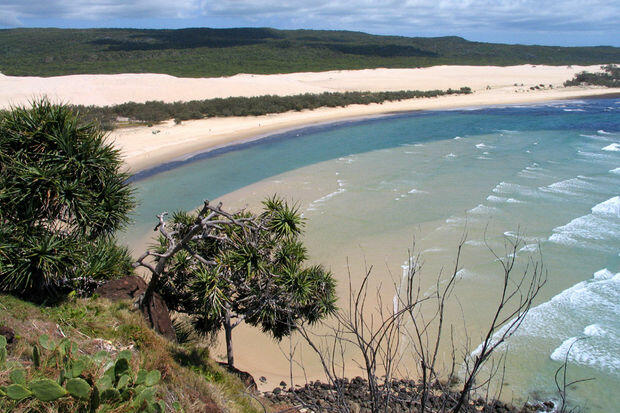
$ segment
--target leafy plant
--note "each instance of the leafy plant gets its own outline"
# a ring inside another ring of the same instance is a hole
[[[152,276],[142,302],[143,308],[148,308],[149,292],[158,291],[171,309],[187,315],[188,319],[197,331],[209,335],[224,329],[226,338],[228,366],[234,367],[232,330],[242,322],[256,327],[278,339],[288,335],[302,322],[314,323],[332,314],[336,308],[335,282],[331,273],[320,265],[304,266],[307,259],[306,249],[298,238],[303,234],[304,221],[296,207],[275,196],[264,201],[262,213],[255,214],[245,211],[233,213],[222,210],[221,205],[211,206],[207,200],[198,214],[179,212],[173,214],[170,224],[165,221],[165,213],[159,216],[160,237],[154,248],[141,256],[136,265],[141,265],[151,270]],[[144,261],[149,256],[155,257],[153,264]]]
[[[604,86],[607,87],[618,87],[620,84],[620,67],[616,65],[610,64],[609,65],[601,66],[602,72],[594,73],[584,71],[575,75],[574,78],[565,82],[563,86],[578,86],[583,84]]]
[[[136,373],[130,364],[132,353],[127,350],[119,352],[114,360],[106,351],[101,351],[92,356],[80,354],[77,344],[65,338],[57,342],[43,334],[33,347],[33,366],[24,368],[19,362],[9,368],[10,385],[0,387],[0,398],[4,398],[18,404],[31,399],[45,404],[70,403],[72,410],[87,412],[106,411],[121,406],[128,411],[165,412],[165,404],[156,397],[161,375],[160,371],[139,369]],[[0,335],[0,354],[6,354],[6,340],[2,341],[4,337]],[[50,377],[50,371],[58,371],[55,377]],[[45,354],[41,357],[39,348],[44,349]]]
[[[84,122],[68,106],[52,104],[45,99],[33,102],[31,108],[17,107],[0,113],[0,290],[26,295],[31,299],[47,299],[76,287],[73,281],[77,278],[91,280],[96,272],[99,277],[116,276],[127,268],[128,254],[114,245],[110,236],[128,221],[128,213],[134,204],[126,173],[121,172],[122,161],[118,152],[106,139],[105,133],[93,124]]]

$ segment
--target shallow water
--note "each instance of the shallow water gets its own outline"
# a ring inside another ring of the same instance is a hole
[[[620,403],[616,390],[620,385],[620,236],[620,100],[594,99],[527,106],[419,113],[309,129],[273,137],[262,143],[247,145],[172,169],[135,182],[142,205],[135,214],[135,225],[125,237],[130,244],[139,244],[153,222],[155,212],[198,207],[203,199],[221,197],[231,207],[254,205],[274,191],[297,201],[307,220],[306,242],[314,261],[326,263],[342,281],[350,269],[354,277],[363,274],[365,266],[373,265],[377,284],[388,286],[399,279],[413,239],[424,261],[424,273],[431,277],[453,264],[456,246],[466,227],[468,236],[456,293],[466,319],[473,347],[487,318],[501,272],[488,247],[501,252],[505,241],[512,239],[517,231],[526,235],[518,257],[524,261],[541,251],[548,274],[548,282],[520,330],[508,343],[506,398],[554,398],[553,374],[568,354],[570,378],[593,377],[597,380],[579,384],[570,394],[574,403],[588,405],[590,411],[613,411]],[[269,339],[257,342],[268,347]]]

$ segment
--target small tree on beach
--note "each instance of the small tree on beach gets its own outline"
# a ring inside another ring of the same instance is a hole
[[[143,309],[149,307],[154,292],[159,292],[171,309],[188,315],[194,327],[202,333],[213,334],[225,329],[228,365],[233,368],[232,330],[242,322],[258,327],[278,340],[289,334],[301,322],[315,323],[336,311],[335,282],[331,273],[319,265],[304,266],[307,256],[306,249],[298,239],[303,230],[303,221],[297,209],[277,197],[263,201],[263,211],[259,214],[242,211],[232,213],[224,211],[221,204],[212,207],[207,200],[197,214],[178,212],[173,215],[170,223],[165,221],[166,213],[160,214],[157,229],[160,234],[158,242],[154,248],[145,252],[134,265],[149,268],[152,277],[142,300]],[[152,257],[154,262],[147,262],[147,257]]]
[[[111,235],[128,221],[128,213],[134,204],[126,173],[121,171],[122,163],[118,150],[106,141],[106,134],[96,125],[84,122],[67,106],[53,104],[44,99],[34,102],[30,108],[16,107],[0,113],[0,290],[29,294],[30,298],[47,298],[67,288],[75,288],[74,281],[102,266],[106,274],[121,269],[130,270],[127,252],[110,241]],[[95,243],[99,246],[94,249],[90,247]]]

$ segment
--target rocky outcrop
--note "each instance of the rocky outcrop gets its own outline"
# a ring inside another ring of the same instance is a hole
[[[146,282],[140,277],[134,275],[111,280],[98,287],[95,291],[100,297],[107,298],[111,300],[122,300],[127,299],[135,301],[143,294],[147,287]],[[159,294],[155,293],[149,307],[142,310],[145,319],[151,323],[153,329],[165,337],[172,341],[176,341],[176,335],[171,320],[168,308],[165,302]]]
[[[371,413],[372,404],[367,381],[360,377],[349,379],[339,379],[337,386],[317,381],[309,383],[302,387],[287,388],[284,382],[272,391],[262,394],[265,398],[276,405],[285,406],[302,405],[318,413],[341,411],[343,404],[347,406],[349,411],[355,413]],[[387,411],[395,413],[418,411],[420,407],[421,384],[412,380],[395,380],[390,383],[389,390],[382,385],[381,390],[383,397],[390,395],[388,399],[384,397],[383,402],[387,403]],[[487,400],[479,398],[470,401],[462,409],[463,413],[483,412],[488,413],[499,413],[552,412],[555,405],[551,402],[532,404],[526,404],[521,409],[497,400]],[[436,382],[430,389],[426,406],[427,411],[431,412],[450,411],[459,394],[451,390],[442,391],[441,387]]]

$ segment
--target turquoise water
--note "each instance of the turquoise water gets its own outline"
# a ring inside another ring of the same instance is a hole
[[[457,292],[459,302],[453,313],[465,314],[473,348],[491,309],[499,275],[498,265],[485,244],[498,250],[519,231],[526,235],[518,256],[524,261],[541,250],[550,280],[518,333],[508,343],[506,398],[554,398],[553,374],[576,339],[568,358],[571,378],[596,378],[578,386],[570,392],[573,403],[587,405],[590,411],[614,411],[620,402],[616,389],[620,386],[620,104],[617,99],[595,99],[525,106],[418,113],[308,129],[271,137],[265,141],[214,154],[135,181],[141,203],[135,215],[135,225],[125,237],[132,244],[138,244],[153,225],[156,212],[195,208],[205,199],[222,198],[230,206],[256,205],[264,196],[277,192],[297,200],[308,221],[306,242],[314,259],[329,265],[339,279],[347,277],[347,257],[352,274],[362,274],[364,265],[374,265],[377,282],[387,286],[400,277],[413,237],[424,262],[424,272],[431,277],[454,260],[454,248],[466,227],[468,235]],[[281,365],[283,376],[287,371],[286,363]]]

